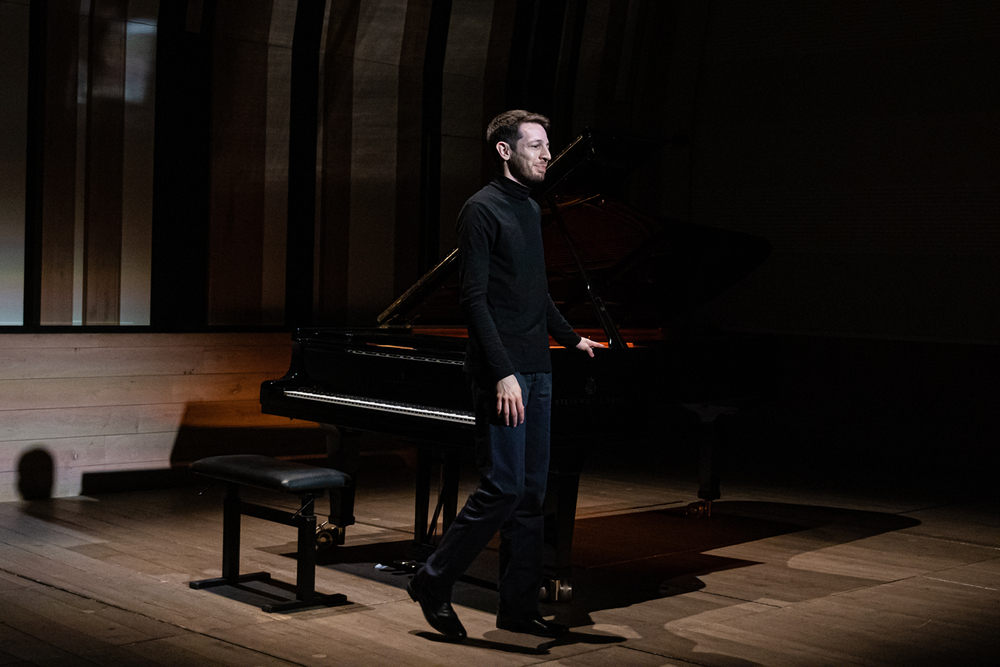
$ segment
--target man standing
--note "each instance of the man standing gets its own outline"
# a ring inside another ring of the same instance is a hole
[[[419,603],[429,624],[447,637],[463,640],[467,634],[450,603],[453,585],[500,530],[498,628],[546,637],[558,637],[569,631],[567,627],[545,620],[538,611],[543,559],[543,504],[549,464],[549,429],[552,387],[549,336],[565,347],[575,347],[593,357],[593,348],[604,346],[576,334],[549,298],[541,234],[539,205],[529,197],[531,186],[543,181],[550,157],[546,117],[517,109],[498,115],[487,128],[487,142],[498,163],[498,176],[466,202],[458,219],[460,303],[468,325],[469,340],[465,366],[471,381],[476,417],[476,456],[481,482],[441,540],[440,545],[407,586],[411,598]]]

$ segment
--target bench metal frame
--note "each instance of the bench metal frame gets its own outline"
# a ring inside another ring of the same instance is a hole
[[[295,600],[263,604],[261,609],[266,612],[288,611],[315,606],[329,606],[346,603],[346,596],[342,594],[320,594],[315,591],[315,576],[317,537],[317,518],[314,511],[315,498],[324,497],[324,489],[315,489],[297,493],[301,504],[300,509],[293,513],[261,505],[244,500],[240,496],[240,483],[227,482],[227,491],[224,502],[222,577],[192,581],[188,585],[195,590],[224,585],[237,586],[248,581],[267,581],[271,579],[270,572],[240,573],[241,516],[245,515],[282,524],[296,527],[298,531]]]

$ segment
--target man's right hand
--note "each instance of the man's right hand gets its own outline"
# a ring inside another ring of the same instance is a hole
[[[513,373],[497,382],[497,413],[508,426],[516,426],[524,422],[525,414],[520,385]]]

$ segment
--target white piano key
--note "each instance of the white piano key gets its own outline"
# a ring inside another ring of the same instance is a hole
[[[296,389],[285,389],[283,392],[286,397],[314,401],[319,401],[413,416],[455,422],[463,424],[474,425],[475,421],[474,414],[470,412],[450,410],[414,404],[395,402],[370,398],[323,392],[318,390]]]

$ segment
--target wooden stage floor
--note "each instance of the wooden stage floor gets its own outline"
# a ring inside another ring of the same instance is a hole
[[[98,496],[0,504],[0,665],[212,666],[333,665],[550,665],[610,667],[620,665],[984,665],[1000,663],[1000,515],[997,500],[964,495],[949,484],[921,484],[904,491],[848,483],[792,484],[745,475],[725,485],[710,519],[688,519],[683,510],[695,490],[692,481],[640,460],[628,465],[596,461],[583,476],[576,531],[574,597],[571,603],[544,605],[544,613],[572,626],[572,634],[555,642],[495,629],[495,594],[486,586],[460,582],[454,600],[471,637],[465,644],[450,644],[431,631],[403,589],[408,575],[375,567],[403,556],[412,525],[412,471],[398,460],[386,456],[368,465],[346,546],[322,557],[317,572],[317,590],[347,594],[348,604],[281,614],[266,614],[253,603],[284,591],[260,585],[255,590],[191,590],[187,582],[221,574],[221,489],[176,488],[102,494]],[[277,580],[295,582],[294,529],[245,517],[241,571],[269,570]],[[490,580],[496,554],[488,551],[470,574]],[[289,497],[259,496],[275,506],[290,507]]]

